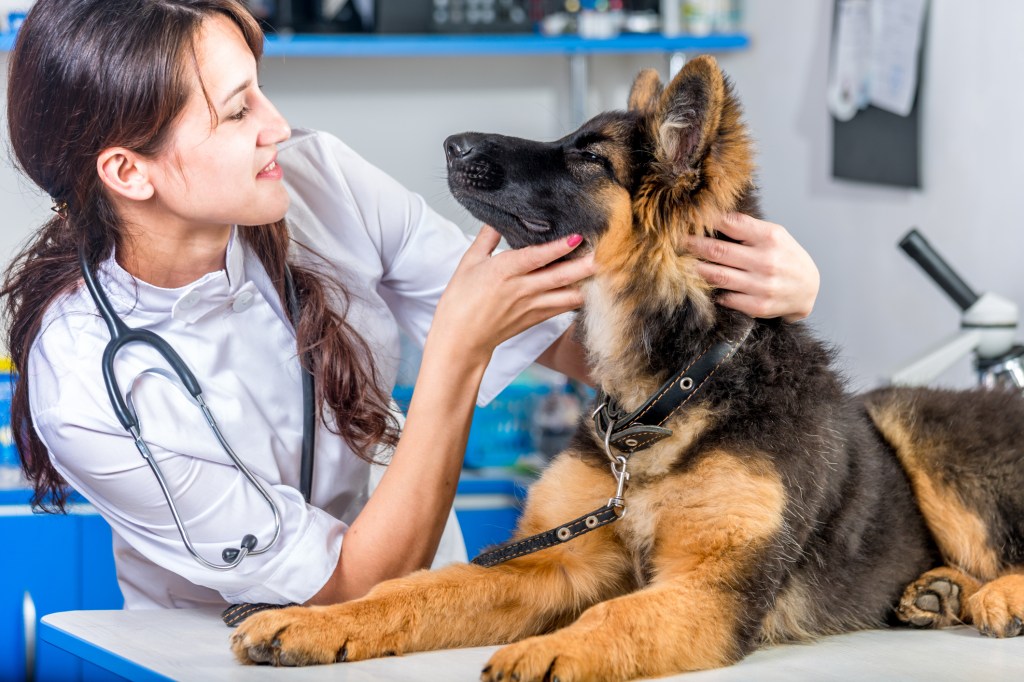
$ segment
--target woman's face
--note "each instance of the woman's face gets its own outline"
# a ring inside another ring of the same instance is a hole
[[[256,62],[238,27],[227,17],[214,15],[204,21],[196,46],[201,84],[196,80],[188,103],[175,125],[169,146],[151,161],[151,175],[157,204],[167,220],[161,229],[171,228],[174,223],[186,230],[211,226],[268,224],[281,219],[288,209],[289,196],[281,181],[284,173],[276,163],[276,145],[289,137],[291,128],[259,88]],[[213,110],[214,120],[201,87],[206,88]]]

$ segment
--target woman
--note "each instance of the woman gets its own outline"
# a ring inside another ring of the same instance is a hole
[[[119,582],[128,608],[196,606],[228,602],[329,603],[360,596],[378,582],[459,554],[438,551],[450,512],[475,399],[488,400],[534,359],[581,379],[587,372],[562,315],[581,303],[574,283],[593,272],[590,257],[559,260],[579,245],[579,238],[496,255],[497,234],[485,227],[472,244],[414,196],[330,136],[291,129],[257,86],[262,33],[238,0],[38,0],[23,25],[11,61],[8,117],[12,148],[24,172],[55,199],[55,215],[9,268],[5,285],[9,348],[21,375],[11,410],[17,443],[38,502],[62,506],[67,483],[88,498],[113,526]],[[780,227],[739,218],[726,232],[746,243],[731,245],[709,275],[737,282],[738,305],[755,302],[760,313],[797,317],[809,311],[814,294],[803,253]],[[106,391],[100,362],[112,335],[82,277],[89,272],[125,325],[154,331],[177,350],[198,381],[226,442],[253,474],[248,481],[162,358],[149,345],[127,344],[114,357],[112,374],[138,416],[141,433],[127,433]],[[396,372],[398,325],[425,345],[417,386],[401,436],[387,397]],[[308,503],[298,491],[303,418],[300,359],[315,380],[315,473]],[[146,457],[156,461],[197,556],[191,556]],[[788,253],[803,281],[785,270],[758,270],[762,256]],[[369,499],[371,461],[391,461]],[[230,570],[214,569],[237,560],[240,543],[253,551]],[[457,530],[449,528],[448,544],[458,544]],[[798,303],[778,294],[796,290]]]

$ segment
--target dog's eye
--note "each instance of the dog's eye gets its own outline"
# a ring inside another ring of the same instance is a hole
[[[601,156],[589,151],[581,151],[580,154],[581,159],[592,163],[596,163],[603,164],[605,160]]]

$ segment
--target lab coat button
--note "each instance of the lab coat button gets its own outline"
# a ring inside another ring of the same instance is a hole
[[[193,308],[200,300],[201,296],[199,292],[195,290],[192,290],[181,298],[178,304],[178,307],[185,310]]]
[[[250,308],[254,301],[254,294],[249,291],[242,291],[235,299],[232,305],[232,309],[237,313],[241,313]]]

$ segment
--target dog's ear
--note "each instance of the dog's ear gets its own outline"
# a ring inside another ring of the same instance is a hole
[[[653,69],[644,69],[638,74],[633,83],[628,100],[628,110],[644,114],[653,112],[657,106],[663,91],[663,87],[658,72]]]
[[[702,55],[688,62],[663,93],[656,114],[657,147],[659,159],[670,166],[675,174],[682,179],[686,176],[694,177],[707,150],[717,134],[721,119],[726,93],[725,79],[714,57]]]

